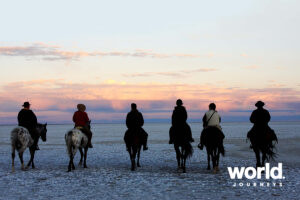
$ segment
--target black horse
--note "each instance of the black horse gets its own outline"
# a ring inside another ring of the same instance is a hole
[[[256,156],[257,164],[256,162],[256,167],[260,167],[264,166],[266,160],[269,161],[269,160],[273,160],[276,156],[275,148],[275,144],[279,142],[275,133],[272,129],[267,126],[265,127],[257,128],[253,127],[248,133],[247,138],[250,139],[251,144],[251,148],[252,148]],[[262,159],[260,159],[260,154],[262,154]]]
[[[173,136],[174,147],[176,154],[177,161],[179,170],[182,169],[182,172],[185,173],[186,171],[186,159],[191,157],[193,153],[193,148],[191,144],[190,143],[190,136],[189,136],[191,132],[190,128],[187,123],[185,126],[177,127],[176,128],[172,126],[170,129],[170,134],[174,135]]]
[[[140,167],[140,162],[139,164],[141,148],[143,143],[144,138],[142,136],[141,131],[145,131],[141,128],[137,128],[135,129],[128,129],[125,134],[124,139],[126,146],[128,152],[130,157],[131,163],[131,169],[133,172],[136,168],[137,167],[135,166]],[[137,165],[135,161],[137,156]]]
[[[218,170],[219,172],[219,162],[220,154],[225,155],[225,151],[223,145],[223,139],[224,139],[223,135],[219,129],[215,127],[209,127],[204,130],[207,133],[203,133],[205,134],[205,138],[203,143],[206,148],[207,154],[207,159],[208,163],[207,170],[210,170],[211,168],[210,164],[210,160],[211,158],[212,162],[214,172],[215,174]]]

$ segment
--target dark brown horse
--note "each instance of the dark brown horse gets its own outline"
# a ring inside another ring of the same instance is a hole
[[[140,167],[140,162],[139,164],[141,148],[143,143],[143,138],[140,132],[143,131],[142,128],[137,128],[135,129],[127,130],[125,134],[124,140],[126,145],[127,150],[130,156],[131,164],[131,169],[133,172],[136,168],[137,167],[135,166]],[[137,158],[137,165],[136,162],[136,156]]]
[[[275,133],[272,129],[267,126],[265,127],[254,127],[249,131],[247,136],[251,143],[251,147],[253,150],[255,154],[257,162],[256,163],[256,167],[262,167],[265,165],[265,161],[273,160],[276,156],[275,148],[275,144],[279,142]],[[262,159],[259,158],[261,158],[260,154],[262,154]]]
[[[218,170],[219,172],[219,161],[220,155],[221,153],[224,157],[225,151],[223,145],[223,135],[219,129],[215,127],[209,127],[204,130],[206,133],[205,132],[205,137],[204,146],[206,147],[207,155],[207,159],[208,163],[207,170],[210,170],[211,168],[210,164],[210,160],[211,158],[212,162],[214,172],[215,174]]]
[[[179,171],[181,169],[184,174],[186,171],[186,159],[191,157],[193,153],[193,148],[191,144],[190,143],[190,138],[189,134],[190,130],[190,128],[186,123],[186,126],[178,127],[174,128],[173,125],[170,129],[170,132],[173,136],[174,147],[176,154],[177,162]]]

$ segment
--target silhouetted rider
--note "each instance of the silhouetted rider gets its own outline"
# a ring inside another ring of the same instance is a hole
[[[268,122],[270,121],[271,117],[269,111],[263,108],[263,107],[265,104],[264,102],[260,101],[259,101],[254,105],[258,108],[257,109],[253,111],[250,117],[250,122],[254,124],[252,128],[248,133],[247,137],[249,138],[257,134],[259,134],[261,137],[261,134],[265,134],[268,141],[271,144],[272,141],[275,140],[277,141],[277,137],[274,131],[269,127]],[[252,146],[249,147],[252,148]]]
[[[87,124],[90,120],[86,112],[85,113],[86,107],[84,104],[78,104],[77,107],[78,111],[75,112],[73,116],[73,121],[75,124],[75,128],[77,128],[81,130],[81,132],[85,134],[88,138],[88,142],[87,146],[90,148],[93,148],[93,146],[91,142],[92,137],[92,133],[90,129],[86,126]]]
[[[131,135],[131,134],[138,133],[142,136],[143,146],[143,151],[148,150],[147,143],[148,134],[145,131],[142,127],[144,125],[144,121],[142,113],[137,110],[137,105],[134,103],[132,103],[131,106],[131,111],[127,114],[126,121],[126,125],[128,129],[125,133],[125,134],[124,138],[126,145],[128,140]]]
[[[216,110],[216,106],[215,103],[210,103],[209,105],[209,109],[204,115],[202,120],[203,124],[203,130],[201,133],[200,139],[200,143],[198,144],[198,148],[200,148],[200,150],[203,150],[204,141],[207,134],[209,134],[209,129],[207,128],[216,128],[215,131],[216,131],[220,134],[217,134],[223,139],[225,138],[224,134],[223,134],[221,126],[220,127],[221,118],[219,114]]]
[[[269,120],[270,122],[271,117],[269,113],[266,109],[263,108],[265,102],[259,101],[254,105],[258,108],[252,112],[250,119],[251,123],[255,124],[254,125],[254,127],[267,127],[268,125]]]
[[[179,99],[176,101],[176,105],[174,108],[172,115],[172,131],[169,132],[169,138],[170,136],[169,144],[173,144],[174,142],[174,135],[176,131],[181,130],[183,129],[187,135],[188,139],[189,142],[193,142],[194,140],[192,137],[192,133],[190,128],[188,124],[187,123],[187,119],[188,117],[187,112],[184,106],[183,105],[182,107],[183,103],[181,99]]]
[[[35,114],[34,114],[32,110],[30,110],[30,105],[32,105],[28,102],[23,102],[25,103],[21,106],[25,107],[18,113],[18,125],[26,128],[29,132],[34,142],[32,146],[35,150],[39,150],[39,148],[37,144],[38,142],[39,137],[38,133],[36,129],[37,123],[37,118]]]

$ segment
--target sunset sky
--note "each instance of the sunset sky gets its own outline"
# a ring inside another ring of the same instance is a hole
[[[0,10],[0,22],[1,26],[0,39],[0,124],[17,123],[16,117],[24,101],[29,101],[40,122],[57,123],[72,123],[71,118],[78,102],[86,104],[89,116],[95,122],[123,122],[132,102],[136,102],[147,121],[164,121],[170,119],[176,100],[181,97],[192,121],[199,121],[210,102],[215,102],[224,121],[247,120],[257,100],[264,101],[274,120],[300,120],[300,27],[299,0],[252,0],[188,1],[162,0],[143,1],[139,0],[119,1],[114,0],[108,1],[44,1],[34,0],[20,1],[12,0],[2,2]]]

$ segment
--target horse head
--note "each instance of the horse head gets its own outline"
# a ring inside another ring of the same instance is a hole
[[[46,135],[47,131],[47,123],[43,124],[38,124],[38,128],[39,126],[38,130],[40,135],[43,142],[46,142],[47,138],[47,133]]]

